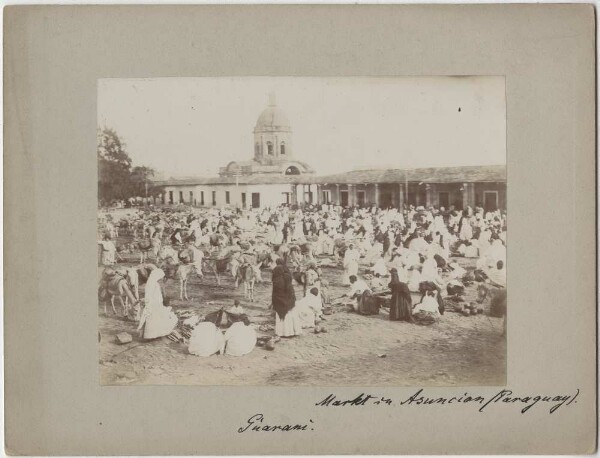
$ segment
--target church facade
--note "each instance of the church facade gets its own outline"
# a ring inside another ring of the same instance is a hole
[[[405,169],[385,169],[357,170],[333,175],[317,176],[314,169],[306,163],[297,159],[294,152],[291,124],[271,94],[268,105],[259,116],[253,131],[253,156],[251,160],[231,162],[219,170],[219,176],[178,179],[155,182],[164,188],[162,204],[184,204],[201,207],[272,208],[282,204],[339,204],[343,206],[355,206],[400,207],[405,205],[465,208],[479,206],[489,209],[506,209],[506,166],[502,165]]]
[[[164,204],[186,204],[205,207],[215,207],[230,206],[242,208],[274,207],[283,203],[293,204],[307,202],[313,202],[316,198],[316,185],[311,184],[309,177],[314,177],[315,173],[314,168],[295,158],[291,125],[285,114],[276,104],[275,97],[271,95],[267,106],[258,117],[253,132],[253,158],[245,161],[233,161],[219,169],[219,177],[204,177],[169,180],[155,183],[164,186],[165,191],[162,198]]]

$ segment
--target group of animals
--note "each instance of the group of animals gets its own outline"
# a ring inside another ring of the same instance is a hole
[[[311,244],[295,245],[282,244],[274,247],[267,246],[254,252],[244,251],[238,246],[226,246],[222,239],[216,238],[207,251],[214,256],[205,257],[200,261],[193,259],[193,251],[186,248],[163,244],[160,237],[154,237],[121,246],[121,252],[140,253],[140,264],[133,267],[106,267],[102,273],[99,288],[99,298],[104,304],[104,310],[107,314],[107,303],[110,302],[113,311],[116,315],[115,300],[119,301],[123,310],[123,315],[129,315],[132,311],[139,316],[139,286],[145,284],[151,271],[159,267],[165,272],[165,279],[179,281],[179,300],[189,300],[187,285],[192,273],[201,278],[205,277],[203,271],[209,272],[215,276],[217,285],[221,285],[221,277],[227,273],[231,274],[236,289],[243,284],[244,288],[244,295],[247,300],[254,301],[254,286],[257,281],[262,281],[261,269],[274,267],[278,257],[284,258],[302,277],[302,267],[305,259],[315,259]],[[156,263],[148,263],[151,258]]]

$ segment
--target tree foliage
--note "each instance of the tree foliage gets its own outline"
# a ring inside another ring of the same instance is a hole
[[[156,172],[151,168],[146,166],[136,166],[132,168],[132,161],[126,150],[126,145],[114,130],[109,128],[98,129],[97,142],[98,176],[98,194],[100,202],[107,204],[117,200],[124,200],[132,197],[157,196],[162,192],[162,188],[153,186],[151,181]]]

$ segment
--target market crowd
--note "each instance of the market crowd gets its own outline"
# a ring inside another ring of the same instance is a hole
[[[346,302],[353,311],[362,315],[377,315],[382,308],[389,309],[389,320],[423,323],[436,322],[446,311],[449,298],[460,304],[466,288],[477,287],[480,298],[490,298],[496,316],[506,316],[506,213],[500,210],[486,211],[479,207],[463,209],[407,206],[403,209],[355,208],[327,205],[298,207],[283,205],[275,208],[241,210],[232,208],[204,209],[185,207],[141,208],[118,218],[109,211],[99,213],[99,241],[101,264],[118,269],[117,262],[124,251],[146,250],[155,257],[156,265],[146,282],[144,304],[139,317],[139,328],[145,338],[154,338],[170,334],[178,323],[170,307],[165,307],[160,285],[165,276],[158,258],[161,247],[170,246],[180,253],[179,262],[191,262],[199,275],[203,275],[203,259],[213,256],[225,256],[233,271],[249,259],[268,253],[268,265],[272,270],[272,306],[275,316],[275,339],[300,335],[307,328],[325,331],[321,323],[332,301]],[[196,354],[226,351],[226,340],[216,325],[196,323],[190,339],[190,352]],[[328,292],[328,284],[322,275],[322,266],[339,266],[339,282],[347,287],[344,297],[333,299]],[[233,315],[241,317],[231,329],[238,329],[248,347],[256,342],[247,319],[237,303]],[[473,258],[475,269],[461,267],[460,258]],[[296,297],[294,281],[304,284],[304,297]],[[137,243],[117,244],[124,234],[132,237]],[[210,346],[211,350],[197,351],[199,340]],[[260,265],[254,264],[260,282]]]

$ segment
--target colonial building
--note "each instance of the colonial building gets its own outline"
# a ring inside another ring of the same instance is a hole
[[[343,206],[356,206],[375,205],[383,208],[407,205],[445,207],[453,206],[459,209],[469,206],[481,206],[487,209],[506,209],[506,167],[502,165],[485,166],[437,167],[432,168],[369,170],[361,170],[319,177],[313,182],[318,183],[322,200],[338,202]]]
[[[482,206],[487,209],[506,208],[506,169],[505,165],[483,166],[445,167],[409,169],[358,170],[326,176],[316,176],[314,170],[307,164],[297,159],[293,147],[291,125],[284,113],[276,104],[275,99],[271,94],[268,105],[258,118],[254,129],[253,156],[251,160],[231,162],[220,169],[218,177],[202,177],[159,181],[155,184],[164,186],[163,203],[168,204],[182,203],[203,207],[217,207],[230,206],[244,208],[274,207],[281,204],[328,203],[338,203],[344,206],[377,206],[383,208],[405,205],[447,207],[452,205],[459,209],[469,206]]]

